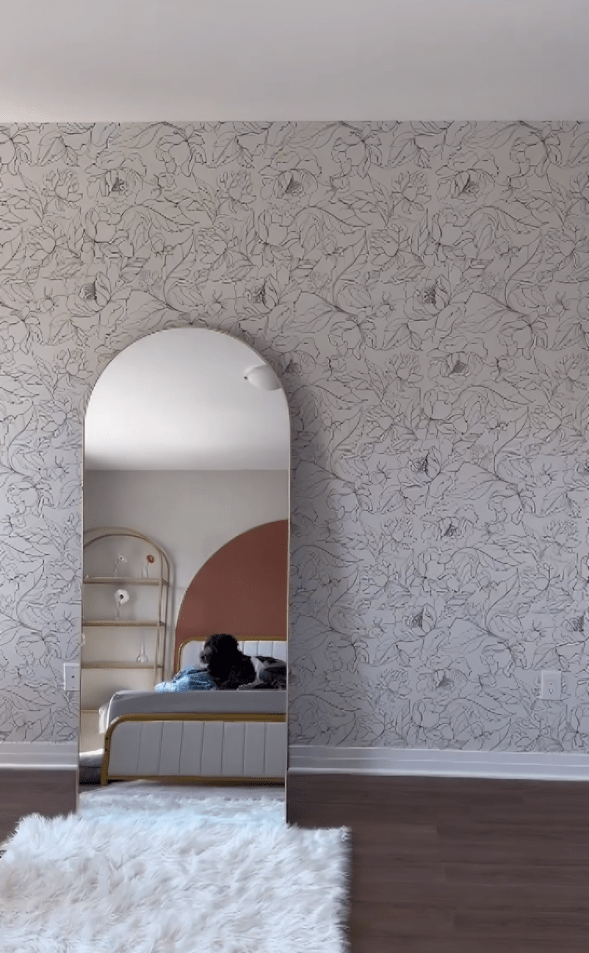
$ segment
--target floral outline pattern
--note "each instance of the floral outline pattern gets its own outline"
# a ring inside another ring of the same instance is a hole
[[[69,741],[77,737],[78,699],[61,690],[61,662],[78,660],[80,648],[82,417],[93,384],[112,356],[141,336],[170,326],[207,326],[225,330],[255,347],[275,367],[290,401],[293,434],[290,743],[512,751],[589,751],[588,595],[589,409],[589,123],[343,122],[269,122],[0,125],[0,557],[0,742]],[[538,700],[538,675],[545,667],[563,672],[562,702]]]

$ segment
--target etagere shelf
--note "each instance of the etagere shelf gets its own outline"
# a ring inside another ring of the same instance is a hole
[[[170,584],[170,564],[165,552],[150,538],[135,530],[118,527],[106,527],[87,531],[84,535],[84,585],[82,623],[82,659],[81,711],[83,715],[96,714],[101,705],[109,701],[114,691],[126,688],[149,690],[164,679],[165,658],[168,624],[168,595]],[[137,633],[131,638],[121,639],[124,631]],[[146,673],[152,674],[146,681]]]

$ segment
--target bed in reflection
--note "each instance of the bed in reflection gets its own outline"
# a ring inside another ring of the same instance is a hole
[[[100,712],[100,731],[104,733],[104,751],[91,753],[81,760],[81,774],[97,773],[100,764],[100,781],[103,785],[114,780],[154,779],[173,782],[246,783],[284,783],[287,751],[286,690],[275,689],[260,691],[222,690],[206,691],[117,691]],[[240,650],[250,656],[268,656],[286,661],[286,641],[240,641]],[[181,645],[178,657],[178,670],[204,668],[199,660],[204,639],[189,639]]]

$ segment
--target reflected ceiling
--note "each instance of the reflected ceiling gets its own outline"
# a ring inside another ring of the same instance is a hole
[[[85,421],[85,465],[87,469],[158,470],[287,470],[289,466],[290,428],[286,398],[282,389],[266,390],[255,387],[244,378],[248,371],[265,363],[258,354],[242,342],[225,334],[205,329],[184,328],[168,330],[149,335],[122,351],[103,371],[91,395]]]

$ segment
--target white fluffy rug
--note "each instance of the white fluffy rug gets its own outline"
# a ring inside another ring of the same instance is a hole
[[[129,794],[123,799],[114,792],[97,797],[82,795],[79,814],[64,818],[45,819],[35,815],[23,818],[0,860],[0,947],[3,953],[342,953],[347,948],[345,929],[349,876],[349,835],[345,829],[309,830],[286,826],[284,802],[268,799],[246,800],[218,796],[206,799],[179,798],[175,804],[156,794]]]

